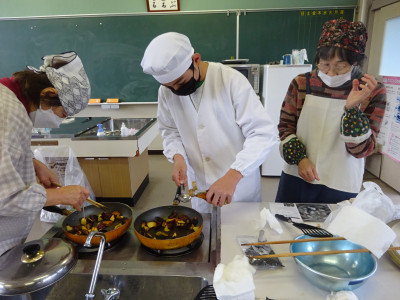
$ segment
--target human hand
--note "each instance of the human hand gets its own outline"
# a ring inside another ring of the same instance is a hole
[[[89,190],[81,186],[77,185],[71,185],[67,186],[61,187],[57,189],[46,189],[47,196],[47,200],[45,206],[58,205],[58,204],[69,205],[73,206],[76,210],[80,211],[83,203],[89,196]]]
[[[52,182],[58,182],[58,179],[56,175],[44,164],[40,161],[35,159],[33,159],[33,163],[35,172],[40,184],[41,184],[46,188],[50,188],[52,184]]]
[[[350,93],[347,98],[345,107],[348,109],[358,106],[359,104],[370,96],[372,92],[377,86],[378,84],[374,77],[368,74],[364,74],[364,75],[361,79],[362,83],[359,82],[358,79],[354,79],[352,83],[353,83],[353,87]]]
[[[301,160],[298,165],[298,173],[305,181],[310,182],[314,181],[315,180],[320,180],[318,176],[317,172],[314,165],[308,158],[305,158]]]
[[[235,191],[237,185],[241,178],[243,177],[241,173],[235,170],[230,169],[225,175],[212,184],[208,190],[206,197],[206,201],[214,206],[218,206],[222,207],[225,204],[231,203],[233,195]]]
[[[175,155],[174,156],[174,166],[172,174],[172,179],[176,184],[178,186],[182,185],[186,186],[188,185],[187,178],[187,166],[185,161],[182,155],[178,154],[177,154]]]

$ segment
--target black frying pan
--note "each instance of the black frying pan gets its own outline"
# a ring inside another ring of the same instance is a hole
[[[201,214],[195,210],[191,208],[182,206],[163,206],[148,210],[137,217],[134,223],[134,227],[135,233],[140,242],[144,245],[152,249],[163,250],[167,250],[181,248],[186,246],[190,244],[200,236],[203,226],[203,219]],[[186,235],[177,238],[169,239],[153,239],[145,236],[140,233],[141,225],[143,221],[149,222],[155,220],[156,217],[160,217],[166,219],[172,212],[176,212],[177,215],[184,214],[192,220],[197,217],[198,221],[197,225],[199,229]]]
[[[85,243],[87,236],[85,235],[78,235],[70,233],[66,229],[67,224],[72,227],[75,226],[80,225],[80,221],[84,216],[87,217],[91,215],[96,215],[100,214],[105,211],[101,208],[91,205],[89,205],[80,211],[76,211],[67,216],[64,220],[62,224],[62,228],[66,237],[70,240],[78,244],[82,245]],[[112,228],[106,228],[105,236],[106,238],[106,242],[110,242],[122,236],[128,229],[132,221],[132,211],[130,207],[122,203],[114,202],[104,202],[103,204],[107,206],[110,210],[110,212],[115,211],[119,211],[125,218],[123,221],[123,225],[117,229],[113,229],[119,221],[115,221],[110,227]],[[58,208],[50,207],[50,210],[46,206],[45,210],[63,214],[62,209]],[[96,236],[92,240],[92,245],[98,245],[100,242],[100,238]]]

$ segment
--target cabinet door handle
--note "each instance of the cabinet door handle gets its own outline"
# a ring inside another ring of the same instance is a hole
[[[92,158],[91,157],[87,158],[84,158],[84,160],[94,160],[96,158]]]
[[[99,156],[98,160],[109,160],[109,158],[100,158]]]

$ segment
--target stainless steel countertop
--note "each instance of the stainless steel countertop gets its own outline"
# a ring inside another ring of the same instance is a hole
[[[105,117],[87,118],[82,117],[78,118],[70,117],[63,122],[60,126],[60,128],[51,129],[49,133],[44,134],[34,133],[32,135],[32,139],[63,139],[67,138],[73,140],[96,140],[100,141],[111,140],[138,140],[144,133],[156,120],[156,118],[114,118],[114,119]],[[128,129],[133,128],[137,130],[136,134],[125,137],[120,137],[120,128],[122,123],[124,123]],[[97,123],[103,124],[103,129],[105,130],[106,136],[102,137],[97,137],[97,129],[98,131]]]
[[[202,245],[192,253],[172,258],[157,257],[145,251],[136,237],[134,232],[133,223],[127,232],[123,237],[123,240],[111,249],[105,250],[102,261],[100,270],[100,274],[111,275],[134,275],[197,276],[206,278],[208,282],[212,282],[215,268],[220,261],[221,247],[221,241],[220,208],[213,210],[212,214],[202,214],[204,221],[203,229],[204,239]],[[92,274],[96,258],[96,254],[85,254],[80,256],[76,265],[71,271],[72,274]],[[42,237],[45,238],[58,237],[63,235],[61,227],[62,219],[58,222]],[[133,212],[133,220],[143,212],[135,210]]]

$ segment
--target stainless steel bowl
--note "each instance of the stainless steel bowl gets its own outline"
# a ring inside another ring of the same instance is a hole
[[[351,253],[327,255],[311,255],[294,257],[296,263],[299,269],[312,284],[324,290],[330,291],[353,290],[359,287],[377,271],[377,260],[372,254],[368,252],[363,253]],[[294,253],[301,252],[330,251],[328,250],[341,250],[362,249],[363,247],[346,240],[339,240],[335,241],[320,241],[312,242],[292,243],[290,246],[290,252]],[[302,235],[295,239],[311,238],[308,236]]]

